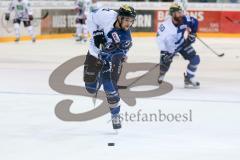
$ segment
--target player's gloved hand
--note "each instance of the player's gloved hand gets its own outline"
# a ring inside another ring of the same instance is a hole
[[[188,40],[192,43],[194,43],[196,39],[196,34],[192,33],[190,35],[189,33]]]
[[[103,46],[106,42],[106,39],[104,33],[104,31],[102,30],[97,30],[93,32],[93,37],[95,46],[98,48],[100,48],[101,43]]]
[[[29,20],[32,21],[34,19],[32,15],[29,15]]]
[[[111,55],[108,53],[104,52],[100,52],[98,55],[99,60],[104,64],[106,64],[111,61]]]
[[[103,52],[112,52],[118,48],[118,44],[116,44],[112,42],[107,42],[109,43],[105,43],[105,45],[103,49]]]
[[[161,51],[161,61],[165,63],[166,64],[171,63],[173,58],[175,54],[174,53],[170,53],[166,51]]]
[[[107,74],[111,72],[112,70],[112,69],[111,54],[104,52],[102,52],[98,54],[99,59],[103,65],[102,68],[102,72],[105,74]]]
[[[189,37],[185,40],[185,45],[187,46],[195,42],[196,38],[196,34],[195,33],[191,33],[187,36]]]
[[[10,15],[11,14],[7,13],[5,15],[5,20],[8,21],[10,20]]]

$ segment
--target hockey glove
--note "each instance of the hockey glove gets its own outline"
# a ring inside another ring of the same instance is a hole
[[[111,55],[108,53],[104,52],[100,52],[98,55],[98,59],[104,64],[105,64],[111,61]]]
[[[170,64],[171,63],[173,58],[175,54],[167,52],[168,51],[161,51],[161,59],[162,63],[166,64]]]
[[[188,37],[185,41],[185,46],[187,46],[195,42],[196,38],[196,34],[194,33],[192,33],[188,35]]]
[[[103,46],[106,42],[106,41],[105,37],[104,32],[103,30],[97,30],[93,32],[93,37],[95,46],[98,48],[100,48],[101,43]]]
[[[29,15],[29,20],[32,21],[34,19],[32,15]]]
[[[111,72],[112,70],[112,69],[111,54],[105,53],[106,52],[101,52],[98,56],[102,64],[103,65],[101,70],[102,70],[104,78],[106,76],[110,76],[108,75],[104,75]]]

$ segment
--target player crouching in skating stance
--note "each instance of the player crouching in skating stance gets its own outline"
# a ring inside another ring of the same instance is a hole
[[[13,20],[16,37],[15,42],[19,42],[20,38],[20,25],[22,21],[25,27],[27,27],[29,34],[32,38],[32,42],[35,42],[36,40],[35,36],[33,32],[33,28],[31,24],[31,22],[33,19],[32,10],[29,2],[27,1],[29,0],[12,0],[10,4],[7,12],[5,15],[5,20],[8,21],[10,20],[10,14],[13,10],[15,12],[15,16],[14,20]]]
[[[107,9],[99,9],[97,12],[93,13],[88,17],[87,22],[88,29],[91,35],[90,44],[89,50],[84,64],[84,80],[86,89],[90,94],[96,95],[101,85],[103,86],[109,106],[111,114],[113,127],[115,129],[120,129],[121,127],[120,114],[119,116],[120,109],[120,105],[119,103],[120,99],[118,91],[117,82],[118,81],[122,65],[122,62],[126,60],[128,50],[129,50],[132,45],[132,41],[130,29],[134,22],[136,14],[135,10],[131,7],[127,5],[123,5],[117,12]]]
[[[195,75],[198,66],[200,62],[200,57],[196,53],[195,49],[191,45],[195,42],[196,34],[198,27],[198,23],[197,19],[189,16],[184,16],[181,6],[174,2],[170,7],[169,11],[170,17],[163,22],[159,27],[157,35],[157,40],[161,51],[160,60],[160,75],[158,80],[159,84],[161,84],[167,71],[168,71],[171,64],[174,56],[178,52],[182,55],[184,59],[189,61],[187,68],[186,73],[184,73],[184,80],[185,88],[200,88],[200,83],[194,80]]]

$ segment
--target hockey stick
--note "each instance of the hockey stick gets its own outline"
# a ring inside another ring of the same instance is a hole
[[[41,16],[43,17],[37,17],[33,19],[39,20],[43,20],[48,17],[49,12],[46,12],[45,15]]]
[[[210,50],[213,52],[211,53],[213,53],[219,57],[222,57],[226,54],[222,53],[218,54],[220,53],[218,53],[214,50],[202,40],[198,37],[196,38]]]
[[[34,27],[38,27],[40,25],[41,21],[42,20],[43,20],[48,17],[48,14],[50,13],[46,12],[42,17],[37,17],[33,19],[32,24]]]
[[[235,24],[240,24],[240,20],[234,20],[229,17],[225,17],[226,19]]]
[[[124,86],[120,85],[118,85],[118,89],[127,89],[128,88],[137,82],[142,78],[146,76],[148,73],[152,72],[155,68],[159,66],[159,64],[156,64],[154,67],[150,68],[150,70],[146,73],[139,77],[135,80],[129,84]]]

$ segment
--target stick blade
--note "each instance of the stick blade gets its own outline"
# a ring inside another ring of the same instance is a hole
[[[222,57],[226,54],[222,53],[217,56]]]

